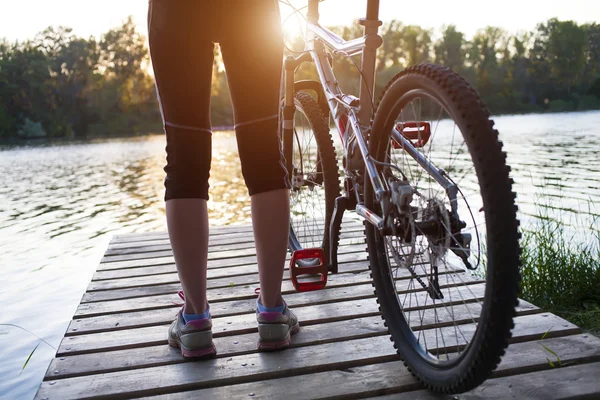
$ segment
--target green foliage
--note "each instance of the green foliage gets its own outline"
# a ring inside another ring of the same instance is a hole
[[[91,134],[124,134],[135,133],[140,125],[147,129],[148,121],[153,121],[153,127],[160,129],[160,119],[153,81],[145,69],[149,61],[145,40],[136,30],[130,17],[123,25],[104,34],[99,40],[76,37],[68,27],[50,27],[36,35],[34,39],[21,43],[10,44],[0,40],[0,141],[13,138],[66,137],[85,137]]]
[[[439,64],[447,66],[457,73],[461,74],[465,64],[467,50],[466,45],[467,43],[463,33],[457,31],[455,25],[451,25],[443,28],[442,37],[435,45],[435,62]]]
[[[30,353],[23,365],[21,369],[21,372],[25,369],[29,362],[31,358],[41,343],[42,342],[38,342],[38,343],[33,349]]]
[[[130,18],[97,39],[76,37],[67,27],[49,27],[29,41],[12,43],[0,39],[0,141],[28,137],[76,137],[122,135],[161,130],[161,119],[145,41]],[[600,27],[597,23],[578,25],[574,22],[550,19],[531,32],[512,34],[496,27],[480,29],[470,41],[453,25],[443,27],[440,34],[395,20],[386,22],[381,31],[384,42],[378,53],[376,98],[394,75],[411,65],[423,62],[435,62],[449,67],[473,84],[493,113],[511,113],[600,109]],[[222,58],[217,48],[213,78],[211,118],[214,126],[233,126],[233,115]],[[352,61],[342,54],[333,57],[333,67],[344,92],[357,95],[359,90],[358,56]],[[362,36],[362,26],[356,25],[330,28],[347,40]],[[296,79],[319,79],[313,65],[306,63],[297,70]],[[303,38],[289,38],[288,46],[297,51],[304,50]]]
[[[26,359],[23,366],[22,367],[21,372],[25,369],[29,362],[31,358],[41,343],[43,343],[50,347],[56,351],[57,349],[51,344],[42,338],[38,336],[34,333],[18,325],[13,324],[9,323],[2,323],[0,326],[4,326],[16,328],[24,331],[35,337],[40,340],[32,350]]]
[[[18,132],[18,136],[24,138],[41,138],[46,137],[46,133],[43,128],[40,122],[33,122],[27,117]]]
[[[600,277],[600,234],[596,231],[591,231],[592,241],[581,242],[568,235],[564,223],[550,218],[540,211],[538,223],[524,231],[523,241],[521,297],[546,310],[560,315],[578,325],[596,332],[600,332]],[[581,232],[589,232],[589,227],[575,227]]]
[[[559,99],[555,100],[553,100],[549,102],[548,106],[548,110],[551,112],[556,112],[571,111],[575,109],[575,107],[573,103],[572,102]]]
[[[408,66],[421,62],[430,61],[447,66],[467,79],[478,91],[493,113],[512,113],[600,109],[600,89],[600,28],[598,24],[578,25],[572,21],[551,20],[538,25],[535,31],[512,34],[496,27],[489,27],[479,30],[470,41],[453,25],[442,27],[440,38],[434,42],[432,32],[416,26],[408,26],[394,20],[385,23],[381,32],[384,42],[378,53],[376,93],[377,97],[389,79]],[[343,89],[352,92],[358,92],[357,83],[358,74],[355,67],[343,56],[339,55],[334,58],[334,69]],[[332,28],[348,40],[363,34],[359,26]],[[307,64],[301,67],[298,74],[303,79],[317,79],[313,65]],[[302,49],[302,42],[294,38],[293,47],[296,51]]]
[[[600,98],[593,95],[583,95],[585,96],[581,96],[578,100],[578,104],[577,108],[580,110],[593,110],[600,109]]]

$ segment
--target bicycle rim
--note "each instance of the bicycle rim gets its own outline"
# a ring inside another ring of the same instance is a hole
[[[308,94],[300,92],[295,95],[295,101],[297,109],[295,117],[292,181],[290,200],[290,235],[289,246],[292,251],[309,248],[323,248],[327,253],[329,240],[328,235],[329,229],[328,225],[333,209],[333,202],[339,191],[337,183],[337,165],[329,130],[324,117],[316,102]]]

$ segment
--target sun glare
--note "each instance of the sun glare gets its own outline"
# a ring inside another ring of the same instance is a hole
[[[305,24],[304,20],[296,18],[292,15],[287,21],[283,20],[283,30],[285,37],[289,40],[294,38],[303,36],[303,32],[305,28],[304,25]]]
[[[296,12],[291,8],[284,3],[280,3],[281,15],[282,26],[284,35],[287,42],[293,42],[295,38],[303,37],[306,23],[305,18],[305,10],[299,11],[301,12]],[[296,7],[298,5],[293,5]]]

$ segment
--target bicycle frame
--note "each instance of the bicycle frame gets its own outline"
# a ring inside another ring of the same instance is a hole
[[[375,70],[377,50],[384,42],[378,32],[382,23],[379,19],[379,0],[367,0],[367,17],[357,22],[364,27],[364,36],[347,42],[331,31],[319,24],[319,0],[308,0],[306,44],[305,52],[297,58],[290,56],[285,60],[285,100],[283,128],[283,143],[288,172],[292,172],[294,115],[295,109],[293,97],[296,89],[294,78],[294,73],[297,67],[304,62],[311,61],[315,64],[320,82],[309,82],[308,88],[323,94],[328,107],[337,127],[347,159],[351,154],[351,145],[355,142],[374,190],[376,200],[382,204],[382,210],[389,210],[391,194],[385,187],[375,163],[369,154],[366,138],[373,112],[373,104],[375,81]],[[359,98],[344,94],[340,88],[332,68],[327,51],[348,56],[362,54]],[[437,181],[446,189],[452,200],[452,209],[456,211],[456,200],[455,186],[445,177],[444,173],[428,162],[395,128],[391,134],[417,162]],[[356,212],[380,230],[384,229],[384,219],[365,207],[361,202],[357,201]]]
[[[376,53],[382,42],[382,38],[377,34],[382,22],[378,20],[379,8],[379,0],[368,0],[366,19],[360,19],[359,23],[364,26],[365,36],[348,42],[319,24],[318,0],[308,0],[306,52],[297,58],[289,57],[286,60],[284,124],[284,148],[291,153],[285,156],[291,165],[292,153],[293,118],[295,110],[293,97],[294,91],[294,71],[301,63],[312,60],[314,62],[329,109],[332,114],[346,153],[348,154],[348,145],[356,140],[370,178],[378,197],[382,197],[385,190],[374,163],[370,159],[365,138],[373,112],[372,103],[374,92]],[[359,98],[343,94],[328,59],[326,49],[334,53],[340,53],[350,56],[362,54],[361,81]],[[372,221],[381,228],[384,221],[372,213],[359,213]],[[287,171],[291,171],[290,164]]]

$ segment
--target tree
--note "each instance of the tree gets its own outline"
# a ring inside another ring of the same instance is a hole
[[[402,47],[402,41],[403,27],[401,22],[396,20],[392,20],[383,25],[382,32],[383,43],[378,52],[378,58],[377,69],[379,72],[390,68],[397,69],[402,66],[401,59],[404,58],[404,51]]]
[[[415,65],[429,60],[430,58],[432,40],[430,31],[417,26],[411,25],[409,26],[405,26],[402,31],[402,40],[405,50],[406,48],[405,61],[405,65],[408,66]]]
[[[80,137],[160,130],[160,118],[153,79],[147,70],[149,59],[145,42],[130,18],[97,39],[78,37],[67,27],[49,27],[28,41],[12,43],[0,39],[0,141],[21,136]],[[551,19],[535,27],[535,32],[521,32],[511,35],[499,28],[488,27],[479,31],[469,42],[454,25],[443,27],[440,39],[432,43],[432,31],[393,20],[385,23],[381,32],[384,42],[378,53],[376,94],[396,74],[409,66],[435,58],[435,62],[450,67],[474,84],[492,112],[515,112],[541,109],[588,109],[600,107],[600,25],[593,23],[579,26],[573,22]],[[211,114],[214,125],[232,125],[233,119],[228,87],[219,52],[215,50]],[[361,65],[358,55],[353,61],[344,55],[333,55],[333,67],[343,91],[357,95],[360,75],[355,64]],[[355,24],[351,26],[330,28],[347,40],[362,36],[364,27]],[[297,72],[296,79],[318,79],[313,63],[304,63]],[[290,46],[296,50],[303,50],[303,38],[292,38]]]
[[[531,54],[533,74],[538,84],[538,89],[544,97],[556,98],[564,96],[570,97],[574,82],[581,78],[585,62],[586,35],[584,30],[572,21],[560,21],[555,18],[538,25]]]
[[[581,92],[584,93],[588,92],[588,88],[597,87],[600,89],[600,24],[596,23],[583,25],[582,28],[586,33],[585,63],[581,78],[582,87]],[[600,90],[589,92],[600,99]]]
[[[457,31],[455,25],[450,25],[443,28],[442,37],[434,46],[435,56],[435,62],[448,67],[458,73],[461,74],[464,68],[466,53],[466,41],[463,33]]]
[[[497,94],[501,91],[501,86],[504,80],[504,71],[500,68],[499,59],[499,54],[503,56],[502,48],[507,46],[502,44],[507,42],[507,34],[500,28],[488,26],[484,29],[478,31],[470,43],[468,49],[468,64],[473,71],[475,76],[475,84],[481,93],[491,99],[493,96],[497,98]]]
[[[566,87],[567,95],[571,95],[571,90],[575,81],[581,76],[585,62],[585,55],[584,51],[586,44],[586,35],[584,30],[572,21],[559,21],[553,20],[550,26],[547,49],[550,55],[552,76],[562,85]]]
[[[141,70],[143,63],[148,61],[148,51],[145,45],[145,38],[137,31],[131,16],[121,26],[110,30],[102,36],[99,45],[100,56],[99,59],[99,67],[102,73],[109,79],[117,79],[124,81],[134,76]]]

